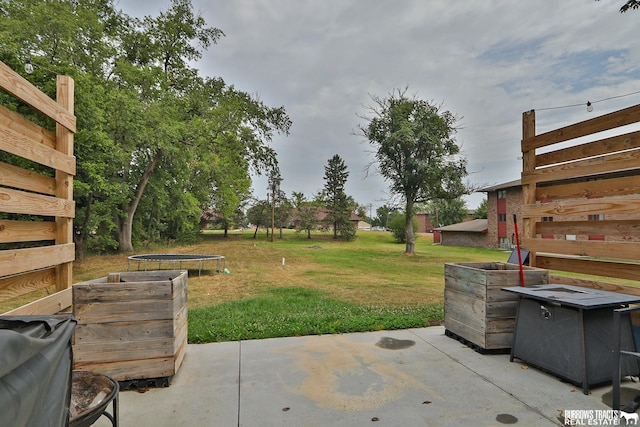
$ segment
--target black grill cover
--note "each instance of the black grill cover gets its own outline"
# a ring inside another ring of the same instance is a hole
[[[72,359],[71,337],[77,321],[69,314],[47,316],[0,316],[0,426],[22,427],[43,426],[47,427],[68,426],[71,393]]]

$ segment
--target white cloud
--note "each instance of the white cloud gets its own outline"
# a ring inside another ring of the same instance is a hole
[[[464,117],[458,139],[469,159],[470,180],[491,185],[520,177],[521,116],[523,111],[594,101],[640,90],[640,48],[636,42],[640,12],[618,13],[623,1],[555,0],[522,1],[502,0],[483,1],[357,0],[193,0],[194,8],[202,13],[209,25],[222,29],[227,35],[206,53],[197,66],[204,74],[219,76],[239,89],[256,94],[268,105],[284,105],[294,124],[289,137],[276,137],[273,144],[278,153],[285,192],[302,191],[309,196],[322,188],[325,162],[336,153],[344,159],[351,173],[346,189],[360,204],[382,204],[387,187],[378,176],[365,178],[362,169],[372,160],[360,138],[350,134],[362,121],[357,115],[366,113],[363,105],[371,104],[369,94],[384,96],[396,88],[407,86],[421,98],[444,104],[444,108]],[[539,133],[640,102],[640,94],[594,104],[595,112],[588,115],[585,107],[540,111],[536,114]],[[127,14],[155,14],[169,5],[152,0],[120,0],[120,6]],[[266,184],[258,179],[255,185],[255,196],[264,197]],[[477,205],[482,197],[474,197],[470,207]]]

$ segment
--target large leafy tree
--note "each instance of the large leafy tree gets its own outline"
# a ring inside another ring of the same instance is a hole
[[[487,219],[488,217],[488,201],[486,197],[485,199],[483,199],[481,203],[475,211],[474,215],[474,219]]]
[[[625,4],[624,5],[620,7],[620,12],[623,13],[628,11],[632,9],[636,9],[640,8],[640,0],[627,0]],[[600,0],[595,0],[598,1]]]
[[[415,237],[411,219],[414,213],[414,204],[440,199],[454,199],[468,192],[462,180],[467,175],[466,160],[462,157],[454,136],[456,132],[457,117],[449,111],[442,111],[440,106],[406,95],[406,90],[397,89],[386,98],[371,96],[374,103],[369,109],[371,117],[364,117],[368,124],[359,126],[359,130],[375,149],[375,162],[381,175],[389,182],[391,192],[404,198],[405,206],[406,245],[404,253],[415,254]]]
[[[336,240],[339,234],[343,237],[350,238],[354,236],[353,226],[350,220],[352,210],[349,197],[345,194],[345,187],[349,174],[348,169],[342,158],[337,154],[329,159],[325,168],[325,173],[324,177],[325,183],[322,194],[327,214],[325,221],[333,226],[333,236]]]
[[[255,240],[260,227],[264,227],[268,229],[271,219],[271,203],[267,200],[257,200],[247,211],[247,220],[256,228],[253,237]]]
[[[454,199],[441,199],[430,201],[427,205],[427,209],[431,222],[436,227],[440,227],[459,223],[464,221],[468,213],[466,202],[461,198],[456,198]]]
[[[620,8],[620,12],[623,13],[631,9],[636,9],[640,8],[640,1],[638,0],[629,0]]]
[[[387,227],[389,223],[390,218],[395,209],[392,208],[385,204],[385,205],[376,208],[376,217],[373,219],[372,224],[373,226],[382,227]]]
[[[194,13],[190,0],[172,0],[167,10],[154,17],[133,19],[115,10],[113,0],[1,0],[0,59],[17,70],[22,70],[27,59],[35,65],[35,71],[27,78],[51,96],[55,96],[55,73],[68,74],[76,80],[76,113],[79,125],[74,144],[79,169],[74,184],[77,216],[74,225],[78,251],[132,250],[135,243],[194,236],[202,210],[213,206],[228,222],[235,218],[240,206],[249,198],[250,172],[262,173],[277,165],[276,154],[268,144],[275,132],[287,133],[291,123],[283,107],[269,108],[257,98],[236,90],[218,78],[202,77],[189,64],[199,59],[203,51],[223,36],[222,31],[208,26],[201,16]]]

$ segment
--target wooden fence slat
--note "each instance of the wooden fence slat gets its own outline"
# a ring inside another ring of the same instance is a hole
[[[43,113],[58,123],[64,126],[72,132],[76,132],[76,118],[74,115],[47,96],[28,81],[14,71],[5,64],[0,61],[0,87]]]
[[[72,242],[68,244],[22,249],[0,251],[0,277],[5,276],[24,273],[33,270],[51,267],[59,264],[73,261],[75,257],[75,246]]]
[[[0,150],[5,151],[54,169],[62,170],[72,175],[76,175],[76,160],[72,155],[68,155],[57,150],[40,143],[36,140],[30,139],[19,133],[9,129],[4,129],[0,128]]]
[[[531,137],[524,137],[522,143],[522,151],[528,151],[585,136],[623,126],[640,121],[640,105],[636,105],[631,107],[584,121]]]
[[[640,131],[636,131],[591,142],[561,149],[546,153],[540,154],[536,156],[536,167],[544,166],[587,158],[640,147]]]
[[[600,220],[596,221],[560,221],[536,222],[536,234],[575,235],[604,235],[610,237],[633,237],[640,238],[640,220]]]
[[[29,242],[55,239],[55,222],[51,221],[22,221],[0,220],[0,243],[25,242]]]
[[[631,286],[622,285],[590,280],[574,278],[556,275],[552,275],[549,279],[549,283],[558,284],[564,284],[589,288],[632,295],[640,296],[640,288]]]
[[[61,217],[72,218],[75,216],[75,202],[72,200],[67,200],[59,198],[4,188],[0,188],[0,211],[10,213],[14,213],[36,215]]]
[[[522,175],[522,183],[528,184],[550,182],[583,177],[592,175],[637,169],[640,164],[640,149],[635,149],[629,151],[577,161],[539,169]]]
[[[72,306],[72,288],[68,288],[64,290],[35,301],[10,311],[3,314],[6,315],[50,315],[58,313],[67,309]]]
[[[593,198],[614,196],[636,194],[640,194],[640,180],[636,174],[631,176],[612,177],[574,183],[570,183],[540,187],[536,188],[536,200],[553,200],[583,198]]]
[[[586,215],[605,213],[608,215],[626,214],[635,215],[640,211],[640,194],[634,195],[619,196],[591,199],[576,199],[560,200],[547,203],[525,205],[521,206],[521,215],[526,218],[547,217],[561,218],[579,215],[584,215],[586,220]]]
[[[25,138],[36,142],[50,148],[55,148],[56,146],[55,134],[39,125],[25,118],[19,114],[5,107],[0,105],[0,129],[8,129],[17,134],[21,135]]]
[[[615,258],[623,260],[636,260],[640,259],[640,243],[630,242],[598,241],[573,241],[554,239],[530,238],[523,238],[522,246],[530,251],[578,256],[585,256],[603,258],[609,258],[615,255]]]
[[[54,178],[40,174],[36,172],[25,169],[2,162],[0,162],[0,186],[5,186],[44,194],[53,195],[55,194],[56,183]]]
[[[572,257],[549,256],[538,254],[536,267],[550,270],[554,270],[567,272],[582,273],[588,272],[589,274],[636,281],[640,282],[640,264],[623,263]]]
[[[55,268],[48,268],[27,273],[0,278],[0,300],[8,300],[49,286],[55,284]]]

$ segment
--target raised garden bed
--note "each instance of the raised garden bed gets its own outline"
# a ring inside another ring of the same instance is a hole
[[[474,263],[445,263],[445,292],[444,296],[445,318],[444,323],[447,335],[457,338],[481,351],[505,351],[511,348],[515,324],[516,312],[519,296],[501,290],[506,286],[520,286],[519,265],[497,262],[476,262]],[[548,270],[523,266],[526,286],[548,284]]]
[[[113,273],[106,277],[73,285],[73,310],[77,323],[73,344],[75,369],[95,371],[108,375],[118,381],[126,381],[143,379],[170,378],[178,371],[186,352],[187,344],[187,271],[162,270],[158,271]]]

